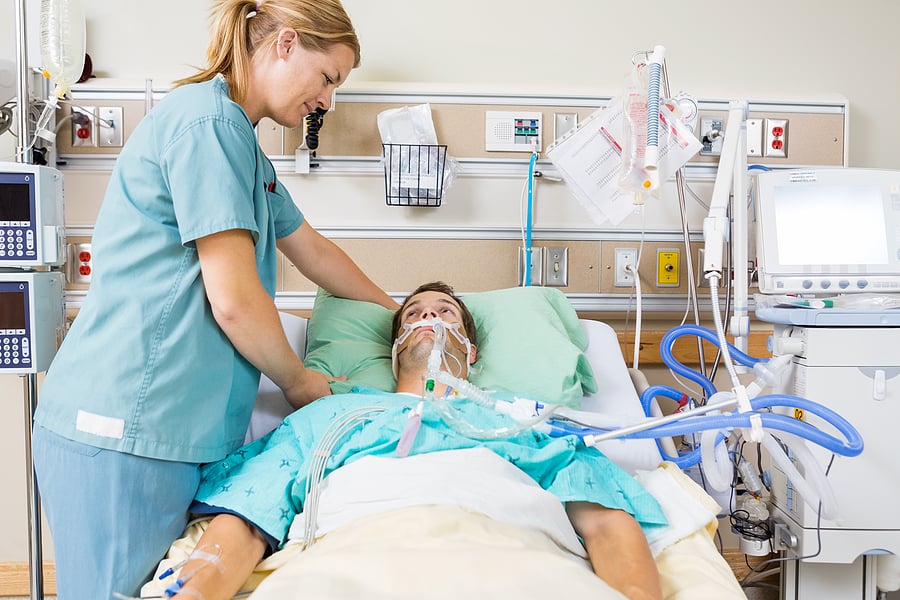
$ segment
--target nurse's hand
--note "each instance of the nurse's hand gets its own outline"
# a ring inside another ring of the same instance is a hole
[[[345,380],[347,376],[335,377],[329,376],[314,370],[304,368],[292,386],[282,389],[286,399],[296,410],[324,396],[331,395],[331,391],[329,386],[329,382],[337,380]]]

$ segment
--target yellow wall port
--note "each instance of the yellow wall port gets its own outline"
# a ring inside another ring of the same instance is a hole
[[[679,283],[679,267],[680,251],[673,249],[659,249],[657,252],[657,287],[678,287]]]

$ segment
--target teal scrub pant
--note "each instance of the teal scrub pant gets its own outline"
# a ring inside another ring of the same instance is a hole
[[[174,540],[181,536],[189,517],[188,509],[198,488],[200,478],[199,465],[146,458],[98,448],[61,437],[37,425],[33,433],[33,457],[39,492],[53,539],[58,600],[106,600],[114,598],[113,593],[137,596],[142,585],[148,580]]]

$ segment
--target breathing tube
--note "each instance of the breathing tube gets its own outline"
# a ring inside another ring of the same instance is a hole
[[[453,355],[446,351],[447,336],[451,334],[465,349],[468,357],[471,347],[469,339],[463,336],[458,323],[446,323],[438,317],[404,325],[405,330],[395,341],[393,353],[396,361],[400,346],[415,329],[425,326],[430,327],[434,334],[433,347],[428,357],[424,401],[431,404],[445,424],[460,433],[474,439],[501,439],[515,436],[549,419],[556,409],[531,400],[517,400],[513,402],[495,399],[488,393],[464,378],[466,374],[461,364],[458,371],[461,376],[453,375],[447,357],[459,362]],[[472,425],[453,404],[452,400],[445,395],[439,396],[434,392],[435,383],[441,383],[467,399],[481,406],[512,417],[508,426],[486,429]],[[398,454],[406,455],[417,431],[422,408],[421,404],[410,416],[410,422],[401,437],[402,444],[398,448]]]

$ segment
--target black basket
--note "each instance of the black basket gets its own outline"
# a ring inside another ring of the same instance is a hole
[[[447,145],[383,144],[386,202],[390,206],[424,206],[435,207],[440,206],[443,190]]]

